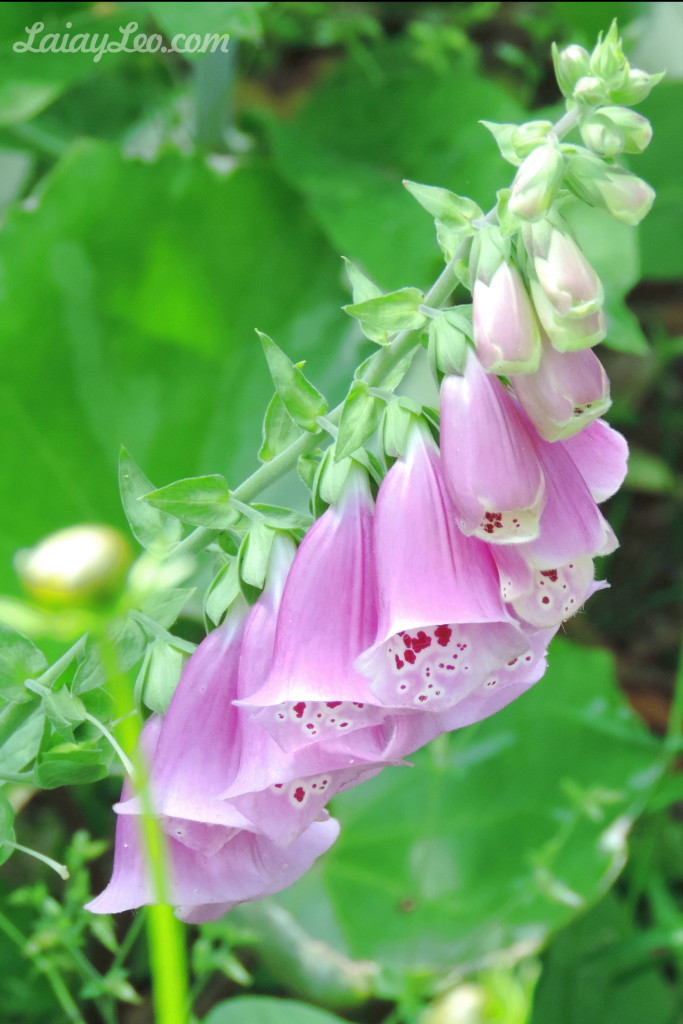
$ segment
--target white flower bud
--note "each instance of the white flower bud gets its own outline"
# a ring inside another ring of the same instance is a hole
[[[59,606],[90,604],[110,599],[120,587],[133,558],[129,544],[117,530],[105,525],[84,524],[60,530],[39,542],[34,548],[17,552],[16,569],[24,587],[34,599],[48,605]]]
[[[537,220],[548,212],[556,196],[562,181],[564,166],[564,161],[558,146],[553,140],[534,149],[525,159],[519,168],[513,183],[508,205],[509,210],[516,216],[526,220]]]

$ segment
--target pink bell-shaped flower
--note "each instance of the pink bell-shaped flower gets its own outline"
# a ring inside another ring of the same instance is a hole
[[[550,441],[566,438],[582,430],[590,423],[605,413],[611,404],[609,380],[598,358],[590,348],[560,353],[545,339],[539,368],[535,373],[510,376],[510,381],[514,391],[529,418],[544,439]]]
[[[249,832],[217,828],[224,833],[225,841],[218,848],[214,838],[211,851],[186,845],[177,834],[180,824],[177,820],[161,820],[169,833],[165,851],[169,878],[169,897],[183,919],[195,922],[210,920],[220,916],[239,903],[272,894],[290,885],[309,869],[317,858],[331,846],[338,834],[338,824],[333,818],[312,823],[296,841],[283,848],[265,837]],[[156,898],[141,837],[139,816],[134,814],[119,814],[117,822],[113,874],[108,886],[86,906],[93,913],[115,913],[154,903]],[[149,764],[153,766],[162,720],[153,717],[145,725],[141,738],[142,749]],[[130,783],[125,782],[121,802],[130,803],[133,796]]]
[[[373,694],[388,709],[432,712],[454,706],[485,681],[491,672],[528,651],[530,640],[505,610],[500,596],[497,575],[489,546],[476,538],[464,536],[458,529],[442,477],[438,450],[424,428],[413,428],[406,456],[394,464],[379,490],[376,515],[376,552],[380,606],[378,629],[373,644],[357,659],[356,666],[368,676]]]
[[[374,640],[377,620],[377,601],[373,543],[373,503],[364,471],[352,469],[338,504],[331,506],[311,527],[298,549],[284,589],[276,630],[272,667],[264,684],[243,703],[262,708],[255,720],[270,732],[287,752],[319,742],[337,743],[353,732],[381,722],[386,715],[374,699],[367,679],[353,668],[356,657]]]
[[[441,389],[441,448],[445,480],[461,531],[494,543],[521,543],[537,536],[545,492],[544,479],[538,453],[539,441],[535,432],[505,387],[493,376],[486,373],[476,358],[470,354],[464,376],[445,377]]]

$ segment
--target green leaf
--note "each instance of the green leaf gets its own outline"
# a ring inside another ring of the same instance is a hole
[[[417,288],[408,287],[387,294],[342,307],[348,315],[359,320],[362,329],[366,332],[366,328],[373,332],[389,333],[404,330],[412,330],[422,327],[427,319],[427,315],[419,311],[419,307],[424,301],[424,294]]]
[[[184,522],[209,527],[226,527],[237,521],[237,513],[230,504],[230,493],[227,483],[223,477],[217,474],[207,476],[183,479],[156,490],[144,496],[144,500],[152,506],[170,514]]]
[[[215,1006],[203,1020],[202,1024],[341,1024],[341,1018],[326,1011],[295,1000],[285,999],[263,996],[237,996]]]
[[[30,210],[14,206],[4,216],[0,253],[6,285],[0,329],[4,371],[0,383],[0,443],[4,452],[0,488],[0,590],[17,593],[19,585],[11,565],[14,552],[56,529],[78,523],[101,522],[127,529],[116,487],[116,460],[121,442],[156,484],[216,472],[237,481],[253,470],[256,438],[272,389],[260,360],[254,358],[253,327],[257,322],[332,385],[337,378],[340,343],[349,328],[338,309],[347,296],[339,275],[339,261],[300,198],[263,164],[239,167],[226,176],[213,170],[200,158],[169,152],[154,161],[132,160],[116,145],[82,140],[66,153],[42,185],[39,206]],[[130,55],[137,69],[142,58]]]
[[[344,402],[339,427],[339,431],[335,446],[335,457],[338,461],[352,454],[368,440],[378,427],[385,403],[375,395],[370,395],[365,381],[355,381]]]
[[[302,435],[302,430],[290,416],[280,395],[276,393],[271,400],[267,408],[263,423],[262,434],[263,440],[258,455],[259,459],[264,462],[269,462],[287,448]]]
[[[665,950],[665,935],[638,929],[630,906],[612,891],[585,914],[580,916],[556,936],[544,956],[542,973],[536,990],[530,1024],[612,1024],[641,1024],[646,1006],[648,1024],[672,1024],[680,1007],[675,986],[671,985],[662,969],[661,956]]]
[[[489,206],[496,190],[510,182],[511,170],[492,149],[489,135],[476,121],[483,116],[500,121],[524,121],[526,114],[503,87],[485,78],[478,69],[476,48],[450,55],[443,70],[432,69],[416,58],[412,41],[399,37],[373,45],[373,75],[352,56],[336,64],[292,115],[285,119],[269,118],[264,124],[278,168],[292,187],[306,196],[308,204],[337,251],[345,254],[386,289],[395,289],[409,281],[426,289],[439,271],[441,260],[435,251],[432,225],[415,203],[411,203],[399,184],[403,177],[419,182],[433,182],[457,192],[466,188],[478,204]],[[339,130],[339,110],[344,110],[343,132]]]
[[[261,340],[273,383],[288,413],[297,425],[308,431],[315,432],[320,429],[317,422],[318,417],[324,415],[327,408],[327,401],[310,382],[303,373],[268,336],[259,331],[258,334]]]
[[[74,52],[44,52],[14,51],[14,44],[25,45],[30,41],[25,26],[41,22],[45,28],[35,36],[34,46],[38,47],[51,33],[73,37],[86,32],[91,39],[96,33],[99,40],[108,33],[113,41],[121,38],[120,29],[130,22],[130,13],[124,10],[104,11],[93,9],[77,9],[76,5],[64,5],[66,10],[55,11],[35,9],[34,19],[23,4],[21,19],[11,27],[3,20],[3,38],[0,42],[0,125],[13,125],[29,119],[51,104],[76,83],[99,77],[105,68],[110,69],[125,58],[123,54],[110,53],[103,55],[101,59],[84,49]],[[72,27],[67,29],[64,18],[69,18]]]
[[[0,774],[5,773],[12,774],[21,771],[34,759],[40,747],[45,725],[45,713],[42,707],[36,707],[33,702],[29,704],[9,705],[0,710]]]
[[[261,40],[263,32],[260,12],[269,5],[264,2],[241,2],[220,3],[210,2],[156,2],[152,0],[143,5],[155,16],[158,23],[170,38],[180,34],[187,36],[192,34],[205,35],[228,33],[232,37],[256,43]]]
[[[375,778],[335,798],[333,811],[345,823],[340,838],[322,863],[323,876],[338,922],[354,956],[375,958],[387,966],[433,967],[465,962],[475,964],[521,942],[527,952],[603,895],[624,863],[628,830],[661,772],[660,744],[643,727],[615,688],[613,662],[607,653],[557,640],[550,646],[548,675],[529,692],[486,721],[443,737],[415,756],[415,768],[389,768]]]
[[[96,781],[107,776],[107,767],[103,760],[102,752],[98,750],[86,749],[74,743],[63,743],[41,756],[35,770],[36,783],[43,789],[52,789],[67,785],[79,785]]]
[[[642,251],[643,276],[648,280],[680,278],[683,274],[683,246],[679,243],[683,233],[683,178],[680,170],[683,165],[683,138],[680,131],[679,117],[683,99],[683,82],[665,80],[654,89],[639,111],[649,118],[654,128],[653,142],[644,153],[630,161],[635,172],[655,188],[657,196],[651,211],[638,228]],[[661,66],[667,66],[664,59]]]
[[[41,651],[23,634],[0,627],[0,696],[9,701],[27,699],[24,684],[25,679],[39,676],[47,667],[47,662]]]
[[[178,520],[140,499],[154,490],[154,486],[131,458],[125,448],[121,447],[119,459],[119,485],[122,504],[132,532],[141,545],[148,550],[162,554],[179,542],[182,536],[182,526]]]

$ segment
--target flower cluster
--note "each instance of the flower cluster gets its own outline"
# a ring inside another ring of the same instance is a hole
[[[296,549],[292,534],[275,529],[262,591],[251,609],[241,596],[187,664],[167,714],[148,720],[143,736],[152,806],[167,837],[171,897],[184,920],[214,919],[238,903],[278,891],[298,878],[335,840],[339,827],[325,809],[330,798],[404,758],[442,733],[484,719],[529,689],[545,673],[547,645],[562,624],[604,583],[595,580],[594,558],[614,551],[618,541],[597,506],[619,488],[626,472],[627,445],[601,418],[610,405],[609,381],[593,347],[607,336],[602,285],[561,213],[571,195],[630,224],[643,218],[653,199],[649,185],[608,161],[618,152],[640,152],[650,139],[648,122],[617,104],[642,99],[657,79],[629,67],[613,29],[590,55],[577,46],[555,54],[559,83],[569,102],[565,126],[579,126],[587,148],[559,143],[563,132],[544,121],[521,126],[488,124],[504,156],[519,167],[511,188],[485,218],[475,203],[436,187],[407,183],[418,201],[434,215],[448,268],[427,296],[409,288],[385,295],[353,267],[354,304],[345,310],[358,319],[368,338],[385,346],[376,365],[392,368],[428,329],[430,357],[440,384],[440,419],[402,400],[389,400],[380,436],[381,465],[361,448],[377,427],[371,360],[362,366],[341,412],[336,461],[323,459],[317,482],[330,470],[326,507]],[[89,909],[108,913],[152,902],[154,895],[137,826],[142,804],[127,784],[119,804],[114,877]],[[263,342],[283,415],[313,434],[328,423],[325,400],[269,338]],[[472,283],[472,307],[440,308],[455,286],[455,275]]]

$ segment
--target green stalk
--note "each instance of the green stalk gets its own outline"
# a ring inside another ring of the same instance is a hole
[[[120,745],[128,763],[132,765],[133,771],[131,779],[143,811],[139,817],[140,835],[149,873],[154,904],[145,909],[146,926],[150,955],[155,1024],[187,1024],[189,1017],[188,969],[183,926],[173,913],[168,864],[167,838],[154,812],[150,793],[148,768],[139,743],[141,729],[139,715],[130,713],[134,708],[134,697],[128,677],[120,671],[106,633],[103,629],[99,638],[101,652],[115,706],[116,717],[120,719],[116,728]]]

